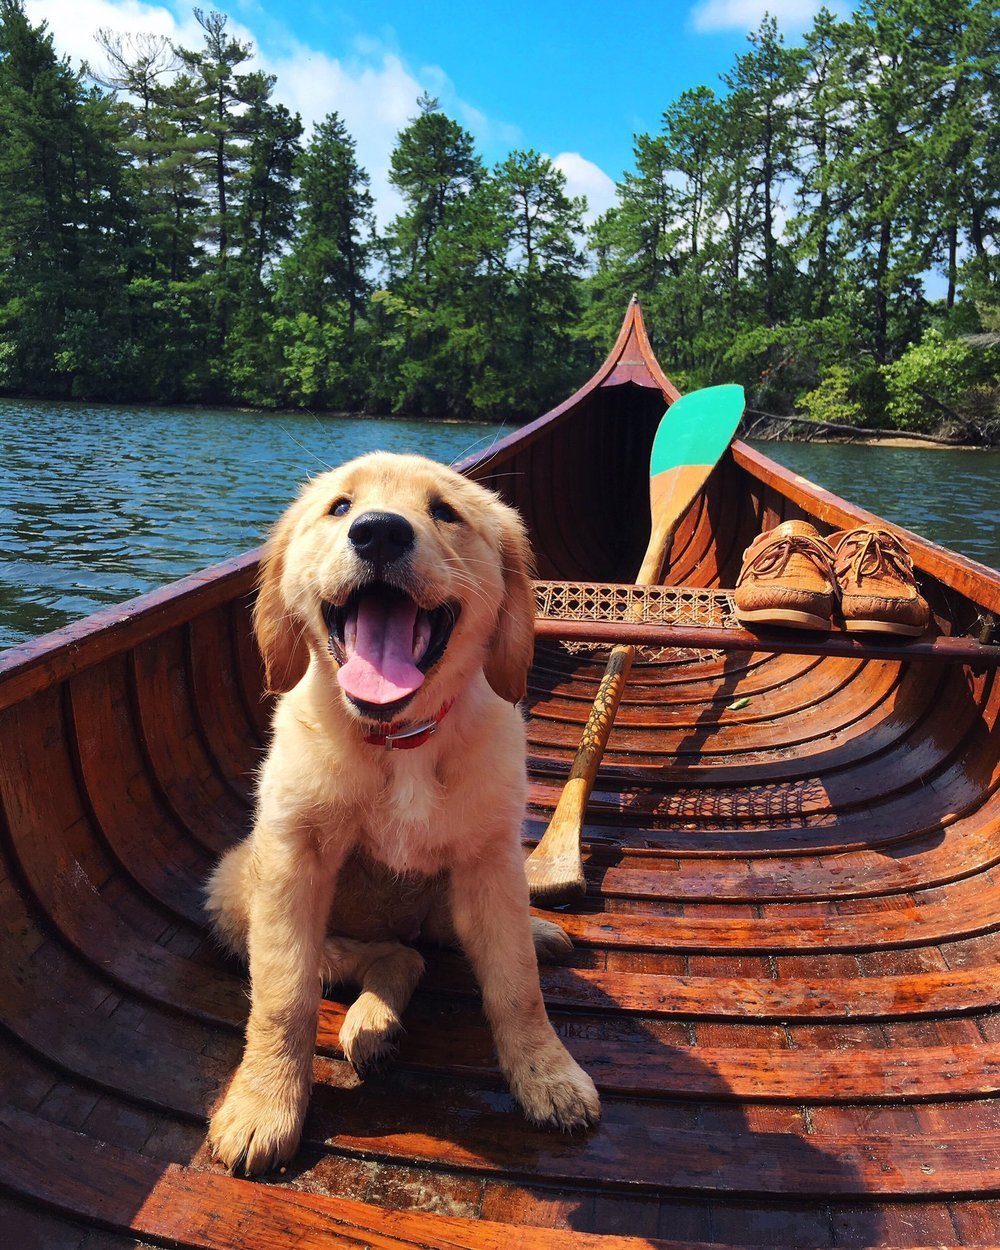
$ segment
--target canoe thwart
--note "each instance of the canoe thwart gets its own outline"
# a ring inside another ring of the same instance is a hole
[[[613,583],[587,583],[564,581],[535,581],[536,615],[540,620],[647,623],[676,626],[685,625],[712,628],[733,628],[739,626],[731,591],[694,587]]]
[[[675,647],[722,651],[749,651],[891,660],[924,660],[966,664],[980,668],[1000,667],[1000,647],[963,636],[929,634],[915,639],[892,635],[864,637],[836,627],[826,632],[763,627],[758,630],[745,629],[736,618],[731,592],[683,586],[646,586],[627,584],[536,581],[535,639],[611,646],[626,644],[655,648]]]

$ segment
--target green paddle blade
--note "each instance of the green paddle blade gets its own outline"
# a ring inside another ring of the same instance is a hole
[[[725,384],[702,389],[683,395],[670,406],[660,423],[652,446],[650,469],[650,477],[683,466],[714,466],[731,441],[745,408],[745,395],[743,387],[737,384]]]
[[[650,464],[650,501],[652,524],[649,544],[636,580],[640,584],[653,584],[660,578],[667,551],[675,528],[705,484],[715,465],[730,443],[745,407],[745,396],[742,386],[730,384],[707,388],[682,396],[671,405],[662,419],[654,439]]]

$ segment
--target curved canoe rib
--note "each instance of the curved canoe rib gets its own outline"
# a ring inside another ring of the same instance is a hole
[[[566,966],[543,969],[542,985],[555,1027],[602,1087],[605,1120],[590,1136],[563,1139],[523,1123],[499,1079],[469,971],[457,955],[431,950],[395,1065],[360,1085],[336,1044],[347,999],[325,1000],[317,1032],[316,1088],[301,1155],[284,1175],[258,1185],[223,1176],[204,1152],[204,1117],[237,1062],[246,1007],[244,972],[221,956],[205,932],[200,888],[216,855],[247,829],[269,712],[249,625],[256,552],[0,656],[0,1218],[9,1244],[123,1248],[156,1243],[210,1248],[343,1246],[630,1250],[640,1246],[951,1246],[1000,1244],[1000,687],[996,664],[1000,574],[905,534],[936,620],[929,639],[888,645],[844,636],[758,638],[732,626],[541,622],[527,706],[531,781],[525,848],[540,836],[567,772],[612,639],[642,642],[594,791],[584,832],[587,896],[555,916],[577,942]],[[575,396],[462,467],[523,510],[545,579],[591,584],[632,582],[648,537],[647,460],[655,428],[677,393],[655,360],[638,303],[631,304],[610,357]],[[872,518],[736,442],[676,530],[667,580],[690,602],[724,603],[746,545],[761,530],[797,516],[827,531]]]

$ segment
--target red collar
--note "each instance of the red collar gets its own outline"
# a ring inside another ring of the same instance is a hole
[[[405,722],[392,722],[376,731],[362,735],[364,742],[370,745],[383,747],[390,750],[413,749],[422,745],[435,733],[439,725],[453,705],[454,700],[449,700],[431,721],[407,728]]]

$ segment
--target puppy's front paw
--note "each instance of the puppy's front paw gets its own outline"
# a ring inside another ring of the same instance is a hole
[[[566,958],[573,950],[572,941],[562,928],[556,923],[537,917],[531,917],[532,936],[537,959],[541,963],[556,963]]]
[[[293,1078],[285,1081],[248,1072],[244,1064],[237,1072],[221,1105],[211,1119],[208,1139],[213,1155],[234,1174],[241,1168],[247,1176],[261,1173],[291,1159],[299,1144],[309,1093],[308,1084]]]
[[[593,1082],[557,1040],[553,1039],[551,1043],[531,1058],[519,1063],[509,1076],[511,1090],[529,1120],[541,1125],[570,1131],[595,1125],[599,1121],[601,1113],[599,1097]]]
[[[399,1016],[388,1004],[372,993],[363,992],[347,1011],[340,1030],[339,1041],[345,1057],[355,1070],[361,1076],[379,1066],[395,1049],[395,1040],[402,1027]]]

